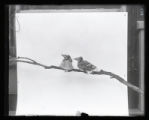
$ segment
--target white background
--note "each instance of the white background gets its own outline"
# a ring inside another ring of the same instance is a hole
[[[102,69],[116,74],[127,80],[127,12],[50,12],[48,13],[17,13],[18,23],[16,20],[16,30],[20,27],[20,31],[16,33],[17,37],[17,56],[29,57],[45,65],[60,65],[62,58],[61,54],[69,54],[72,58],[81,56],[85,59],[97,66],[99,70]],[[70,72],[68,73],[60,70],[52,69],[45,69],[41,67],[24,63],[18,63],[18,90],[17,111],[17,115],[76,115],[77,111],[85,112],[91,115],[97,115],[101,116],[110,115],[128,115],[128,100],[127,87],[116,80],[104,75],[91,75],[75,72]],[[76,61],[73,61],[74,68],[77,68]]]

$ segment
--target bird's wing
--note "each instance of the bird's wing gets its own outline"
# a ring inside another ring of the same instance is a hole
[[[83,62],[86,66],[90,66],[91,64],[91,63],[85,60]]]
[[[97,67],[95,66],[89,62],[85,60],[84,61],[83,60],[84,64],[86,67],[95,69]]]
[[[86,65],[87,66],[95,66],[93,65],[89,62],[85,60],[84,62]]]

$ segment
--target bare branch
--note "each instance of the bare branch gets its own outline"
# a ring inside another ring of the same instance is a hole
[[[144,94],[143,90],[142,90],[139,88],[135,86],[130,83],[129,83],[126,81],[121,77],[111,72],[103,71],[105,70],[101,70],[99,71],[94,71],[90,74],[106,75],[108,75],[112,78],[115,78],[116,79],[120,82],[132,89],[140,93]]]
[[[21,59],[27,59],[35,63],[38,63],[36,61],[31,59],[27,57],[19,57],[19,56],[16,58]]]
[[[46,67],[46,66],[37,62],[34,62],[22,60],[17,60],[14,62],[20,62],[27,63],[40,66],[42,67]]]
[[[103,71],[105,70],[101,70],[99,71],[93,71],[89,74],[96,75],[108,75],[111,77],[109,78],[114,78],[123,84],[127,86],[133,90],[144,95],[144,91],[137,87],[126,81],[121,77],[111,72]],[[41,66],[42,67],[46,69],[51,69],[66,70],[62,68],[61,67],[52,65],[50,66],[44,65],[38,62],[36,62],[36,61],[26,57],[17,57],[19,58],[9,59],[9,62],[21,62],[30,64],[35,65]],[[69,72],[81,72],[86,73],[86,72],[79,69],[73,69],[68,71]],[[31,61],[19,60],[21,58],[26,59]]]

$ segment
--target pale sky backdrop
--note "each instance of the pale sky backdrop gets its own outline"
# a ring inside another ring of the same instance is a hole
[[[127,12],[48,12],[46,13],[17,13],[16,15],[18,22],[16,20],[16,31],[20,26],[20,31],[16,33],[17,56],[28,57],[46,65],[60,65],[62,58],[61,54],[69,54],[73,58],[81,56],[85,59],[97,66],[99,70],[102,69],[116,74],[127,80]],[[24,63],[18,63],[17,72],[18,88],[17,111],[17,115],[76,115],[77,111],[85,112],[90,115],[109,116],[128,116],[128,98],[127,87],[115,79],[110,79],[110,77],[105,75],[88,75],[83,73],[73,72],[66,72],[54,69],[45,69],[41,67]],[[73,62],[74,67],[77,68],[76,61]]]

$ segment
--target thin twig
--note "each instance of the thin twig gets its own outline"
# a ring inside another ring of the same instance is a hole
[[[120,76],[115,74],[111,72],[103,71],[105,70],[102,70],[98,71],[93,71],[89,74],[96,75],[108,75],[112,78],[114,78],[123,84],[127,86],[133,90],[144,95],[144,91],[137,87],[126,81],[121,77]],[[44,65],[38,62],[36,62],[36,61],[26,57],[19,57],[17,58],[11,59],[10,62],[21,62],[30,64],[35,65],[41,66],[42,67],[46,69],[53,69],[66,70],[62,68],[61,67],[52,65],[50,66]],[[86,72],[79,69],[73,69],[71,70],[67,71],[69,72],[73,72],[71,71],[76,72],[81,72],[86,73]],[[19,60],[21,58],[26,59],[31,61]]]
[[[16,62],[20,62],[27,63],[40,66],[46,68],[44,67],[48,67],[48,66],[41,64],[37,62],[34,62],[22,60],[16,60]]]
[[[34,62],[35,64],[36,62],[36,61],[31,59],[27,57],[19,57],[19,56],[16,58],[21,59],[27,59]]]

